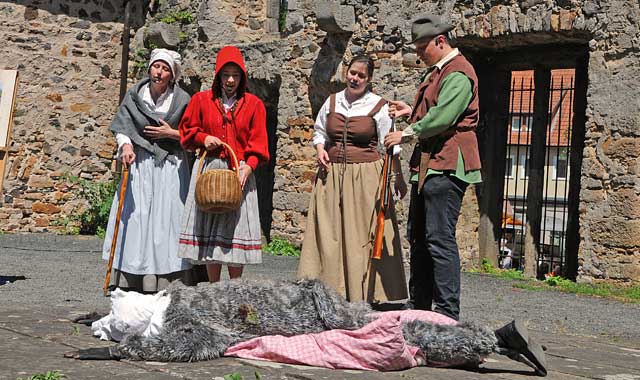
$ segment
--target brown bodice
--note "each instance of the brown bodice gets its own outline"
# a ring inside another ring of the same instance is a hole
[[[330,111],[327,117],[327,126],[326,130],[329,140],[326,144],[325,148],[329,155],[331,162],[336,163],[359,163],[376,161],[380,159],[380,154],[377,149],[378,141],[376,122],[373,117],[387,102],[382,98],[367,115],[348,117],[335,112],[335,93],[330,96]]]

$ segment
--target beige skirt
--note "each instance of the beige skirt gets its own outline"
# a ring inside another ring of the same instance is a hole
[[[393,202],[391,203],[385,224],[384,245],[381,260],[370,260],[374,239],[379,182],[382,165],[382,160],[374,162],[342,165],[333,163],[324,179],[317,178],[311,200],[298,272],[298,277],[319,279],[350,301],[365,301],[373,303],[407,299],[407,290],[400,239]]]

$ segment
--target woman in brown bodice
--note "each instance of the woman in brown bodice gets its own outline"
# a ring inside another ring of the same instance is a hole
[[[373,72],[373,61],[368,56],[356,56],[347,68],[347,86],[344,90],[330,96],[321,108],[315,122],[313,143],[316,149],[319,167],[318,174],[311,199],[298,274],[302,278],[318,278],[351,301],[364,301],[376,303],[405,299],[407,295],[400,239],[393,204],[389,207],[390,216],[386,221],[382,260],[370,261],[375,225],[375,213],[383,162],[381,154],[383,150],[381,143],[391,126],[386,101],[369,90]],[[393,167],[395,175],[394,190],[402,198],[408,190],[400,169],[399,150],[394,151]]]

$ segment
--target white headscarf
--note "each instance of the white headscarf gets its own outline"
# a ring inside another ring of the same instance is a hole
[[[160,48],[155,48],[151,53],[148,67],[148,71],[153,64],[153,63],[159,60],[165,62],[170,66],[172,73],[173,77],[172,81],[175,83],[179,78],[181,74],[181,55],[174,51],[166,49]]]

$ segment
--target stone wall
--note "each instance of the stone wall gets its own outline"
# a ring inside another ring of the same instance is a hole
[[[65,218],[79,211],[85,204],[74,197],[69,177],[74,176],[94,181],[104,181],[111,178],[112,159],[115,142],[107,128],[117,106],[122,26],[121,15],[123,11],[120,0],[85,1],[81,4],[75,1],[42,2],[35,1],[0,2],[0,39],[5,43],[0,58],[0,68],[19,70],[19,82],[9,156],[0,207],[0,223],[2,231],[26,232],[58,230],[64,229]],[[142,14],[141,9],[135,9],[138,15]]]
[[[375,57],[374,89],[381,95],[411,102],[422,68],[407,43],[410,39],[410,20],[422,10],[446,15],[456,27],[452,33],[464,51],[496,51],[521,46],[583,43],[589,50],[589,84],[587,96],[586,134],[580,198],[580,278],[640,279],[640,226],[638,222],[640,110],[635,82],[638,76],[639,4],[636,0],[595,1],[567,0],[488,1],[480,0],[398,1],[327,1],[289,0],[285,30],[275,33],[274,1],[172,0],[158,3],[136,34],[134,49],[149,48],[149,33],[156,28],[173,29],[173,44],[184,56],[185,76],[183,86],[192,91],[209,88],[213,78],[215,53],[225,44],[237,44],[245,53],[252,91],[262,95],[269,110],[274,159],[272,172],[264,174],[264,183],[273,185],[273,193],[266,196],[270,201],[271,234],[301,242],[315,167],[315,155],[310,143],[315,115],[328,94],[342,88],[345,65],[354,54],[367,53]],[[106,128],[115,108],[119,24],[89,21],[88,29],[79,30],[71,24],[79,19],[66,13],[50,16],[51,11],[40,8],[37,23],[12,17],[28,13],[22,5],[2,5],[2,35],[12,44],[11,57],[2,57],[14,69],[15,62],[24,61],[23,78],[43,76],[37,69],[50,59],[66,69],[57,83],[48,75],[40,80],[50,85],[42,90],[40,81],[28,79],[21,84],[12,157],[4,191],[5,201],[0,220],[8,220],[12,230],[35,229],[37,216],[43,229],[59,209],[47,206],[54,214],[35,213],[34,203],[54,206],[67,213],[74,201],[62,199],[65,183],[57,176],[68,170],[87,177],[105,180],[114,143]],[[468,188],[457,233],[465,267],[476,265],[482,255],[478,250],[478,203],[475,188]],[[45,54],[36,42],[25,42],[35,50],[25,50],[7,36],[13,35],[28,41],[30,28],[43,32],[50,28],[76,42],[66,47],[68,56],[62,56],[63,38],[55,45],[41,37],[39,44],[51,43],[51,51]],[[168,13],[182,11],[193,14],[193,22],[169,25],[159,22]],[[404,222],[407,201],[397,206]],[[109,36],[109,41],[99,43],[100,32]],[[91,33],[88,41],[82,31]],[[47,157],[46,144],[52,147]]]

